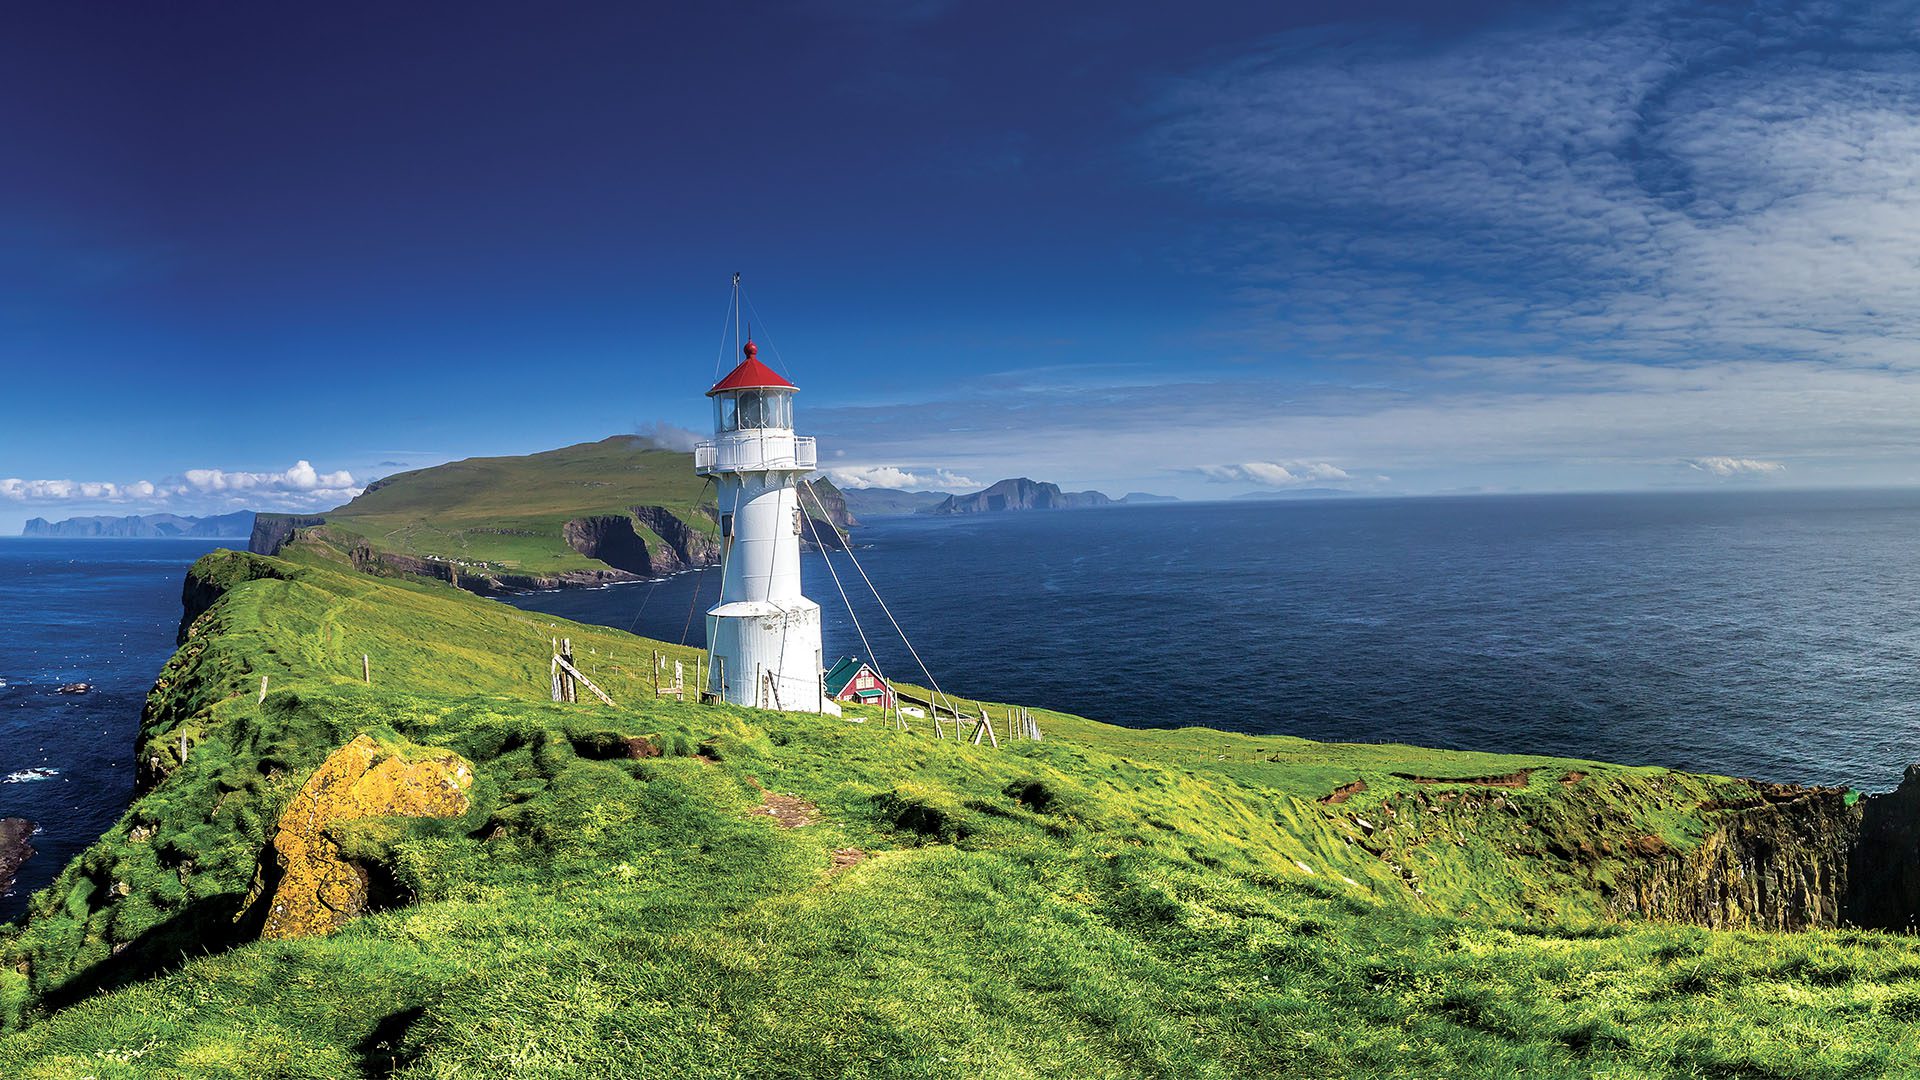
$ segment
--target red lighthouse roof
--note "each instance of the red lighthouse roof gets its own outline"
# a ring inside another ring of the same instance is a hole
[[[712,396],[722,392],[746,389],[765,388],[797,390],[795,386],[757,359],[757,346],[749,340],[742,349],[745,358],[729,374],[707,391],[706,396]]]

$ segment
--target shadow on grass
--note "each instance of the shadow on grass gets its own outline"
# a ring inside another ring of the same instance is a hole
[[[169,918],[153,926],[106,959],[87,968],[47,994],[43,1000],[47,1010],[56,1012],[98,994],[107,993],[175,970],[194,958],[221,953],[258,937],[259,923],[251,917],[236,924],[232,914],[241,907],[244,893],[223,893],[193,902]]]
[[[425,1006],[414,1006],[393,1012],[382,1019],[369,1034],[353,1046],[361,1074],[371,1080],[382,1080],[413,1064],[419,1053],[405,1042],[412,1026],[425,1015]]]

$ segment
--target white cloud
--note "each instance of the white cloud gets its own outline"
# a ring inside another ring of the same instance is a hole
[[[1700,458],[1688,459],[1685,463],[1689,468],[1723,478],[1757,477],[1784,472],[1787,466],[1782,462],[1720,456],[1712,456]]]
[[[1195,471],[1210,481],[1251,483],[1272,487],[1283,487],[1312,482],[1346,481],[1351,478],[1344,470],[1325,462],[1296,462],[1283,463],[1271,462],[1251,462],[1236,464],[1198,466]]]
[[[681,452],[690,452],[706,436],[660,419],[636,425],[635,432],[640,438],[658,448]]]
[[[17,478],[0,479],[0,496],[15,501],[116,500],[122,497],[120,486],[110,482],[76,481],[70,480],[25,480]]]
[[[850,489],[881,488],[907,490],[932,490],[965,491],[977,490],[986,486],[977,481],[946,469],[933,469],[914,472],[891,466],[851,466],[824,470],[837,486]]]
[[[188,470],[184,475],[188,486],[200,492],[232,492],[261,491],[283,493],[339,492],[354,489],[354,480],[348,471],[321,474],[304,458],[283,472],[269,473],[207,469]]]
[[[0,479],[0,498],[18,502],[188,504],[174,509],[328,509],[355,497],[362,491],[348,471],[320,472],[309,461],[301,460],[283,472],[257,472],[204,469],[187,470],[182,477],[160,483],[142,479],[128,482],[55,480]]]

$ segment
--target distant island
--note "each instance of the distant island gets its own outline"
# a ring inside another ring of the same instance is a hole
[[[217,516],[197,517],[169,514],[75,517],[56,522],[37,517],[26,522],[21,534],[25,537],[78,538],[178,538],[243,539],[250,536],[254,527],[255,511],[243,510]]]
[[[1014,478],[1000,481],[981,491],[965,495],[953,495],[919,512],[943,516],[989,512],[1086,508],[1111,505],[1114,501],[1099,491],[1064,492],[1056,484],[1034,481],[1027,478]]]
[[[1181,501],[1178,497],[1140,492],[1129,492],[1116,501],[1123,504],[1133,505],[1155,503],[1169,503]]]

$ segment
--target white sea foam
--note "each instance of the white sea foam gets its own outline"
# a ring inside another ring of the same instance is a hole
[[[37,767],[14,772],[0,778],[0,783],[23,783],[50,779],[59,775],[59,770],[50,768]]]

